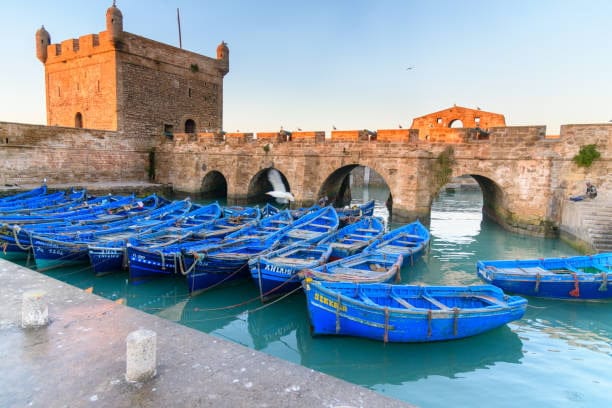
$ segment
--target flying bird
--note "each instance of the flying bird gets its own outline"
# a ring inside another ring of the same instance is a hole
[[[292,193],[287,191],[280,174],[275,168],[268,170],[267,174],[268,180],[272,186],[273,190],[265,193],[275,198],[277,203],[282,204],[286,204],[292,201],[296,201]]]
[[[412,66],[410,66],[405,69],[407,70],[412,70],[416,67]]]

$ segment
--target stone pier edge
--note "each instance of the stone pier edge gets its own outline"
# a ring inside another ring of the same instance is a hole
[[[275,407],[303,406],[316,407],[407,407],[412,405],[382,395],[370,390],[304,367],[108,300],[0,258],[0,406],[72,406],[154,407],[161,406]],[[142,384],[132,384],[125,381],[126,359],[126,335],[137,329],[154,330],[158,337],[157,375],[152,379]],[[22,293],[29,290],[44,290],[48,299],[50,324],[41,329],[24,329],[20,327]]]

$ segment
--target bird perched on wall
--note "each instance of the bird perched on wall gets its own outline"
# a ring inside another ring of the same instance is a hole
[[[332,126],[333,130],[337,130],[337,129],[334,125]]]
[[[403,128],[401,124],[398,125],[398,126],[401,130]]]
[[[295,199],[292,193],[287,191],[280,174],[277,169],[271,168],[267,173],[268,180],[272,186],[273,190],[265,193],[275,198],[277,203],[282,204],[286,204],[290,202],[295,201]]]

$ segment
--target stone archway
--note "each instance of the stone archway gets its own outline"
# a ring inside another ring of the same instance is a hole
[[[387,182],[376,170],[369,166],[361,164],[350,164],[335,170],[325,179],[318,193],[318,197],[329,197],[329,202],[339,207],[351,204],[351,200],[361,200],[366,201],[370,199],[374,199],[383,203],[392,203],[390,189]],[[371,196],[364,194],[365,190],[369,191],[370,186],[376,186],[384,185],[384,196]]]
[[[449,128],[463,128],[464,126],[463,121],[459,119],[452,119],[449,123]]]
[[[277,172],[281,182],[284,187],[285,191],[289,192],[291,191],[289,183],[285,175],[279,170],[273,167],[268,167],[259,171],[254,175],[249,183],[247,194],[247,201],[260,203],[263,202],[276,202],[275,198],[265,193],[275,190],[283,187],[276,186],[276,188],[271,181],[269,173],[273,171]]]
[[[83,128],[83,119],[82,114],[81,112],[77,112],[75,116],[75,128]]]
[[[223,199],[227,198],[227,183],[226,179],[223,174],[217,171],[209,171],[202,180],[200,191],[201,198],[216,198]]]
[[[455,177],[450,184],[452,188],[458,188],[457,184],[461,184],[460,180],[469,177],[476,181],[482,194],[482,211],[485,216],[499,222],[500,218],[499,216],[508,214],[507,205],[507,195],[500,184],[491,178],[482,174],[472,173],[468,172]],[[448,183],[444,188],[449,187]]]
[[[191,134],[196,132],[196,125],[195,121],[191,119],[187,119],[185,122],[184,127],[184,132],[187,133]]]

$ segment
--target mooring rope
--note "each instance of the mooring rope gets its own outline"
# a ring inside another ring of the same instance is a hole
[[[384,323],[384,334],[383,338],[385,344],[389,341],[389,321],[390,315],[389,308],[385,306],[384,311],[385,320]]]
[[[339,291],[337,294],[337,299],[335,307],[336,311],[335,312],[336,323],[335,328],[336,334],[339,334],[341,329],[340,322],[340,310],[341,298],[341,294]]]
[[[21,229],[17,226],[18,227],[13,228],[13,235],[17,246],[24,251],[27,251],[31,249],[32,248],[32,244],[29,245],[31,246],[22,246],[22,245],[18,237],[18,234],[20,230]]]
[[[601,273],[602,281],[602,282],[598,289],[598,291],[607,291],[608,283],[608,273],[604,272]]]
[[[456,336],[457,336],[458,332],[458,321],[460,310],[460,308],[456,307],[454,308],[453,309],[454,316],[453,319],[453,335]]]

